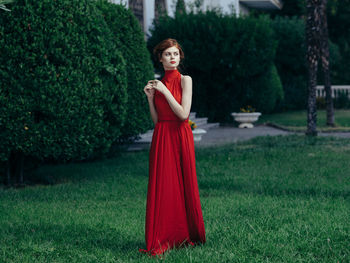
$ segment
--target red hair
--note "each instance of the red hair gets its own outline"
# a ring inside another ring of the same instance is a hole
[[[157,44],[153,50],[153,53],[157,62],[161,59],[163,51],[169,48],[174,46],[179,49],[180,55],[180,63],[184,58],[184,53],[182,49],[180,44],[174,39],[169,38],[167,39],[166,39]]]

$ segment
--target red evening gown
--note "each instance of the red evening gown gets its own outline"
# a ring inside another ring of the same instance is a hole
[[[198,188],[195,164],[195,156],[193,136],[191,129],[188,123],[188,118],[184,121],[180,120],[171,109],[164,95],[156,91],[154,101],[158,116],[158,121],[155,127],[152,140],[149,157],[149,175],[147,199],[146,212],[145,235],[147,249],[139,249],[139,251],[153,255],[161,254],[170,248],[197,243],[205,243],[206,239],[203,219]],[[181,82],[181,75],[178,70],[166,70],[162,81],[172,94],[179,104],[181,104],[182,93]]]

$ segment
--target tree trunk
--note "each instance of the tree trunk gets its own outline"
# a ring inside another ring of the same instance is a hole
[[[330,64],[329,43],[328,31],[327,12],[327,0],[322,0],[321,9],[321,21],[322,25],[321,32],[322,32],[321,39],[321,58],[322,68],[324,76],[324,84],[326,96],[326,105],[327,119],[326,124],[333,127],[335,126],[334,121],[334,110],[332,97],[331,90]]]
[[[178,14],[182,14],[186,13],[186,6],[184,0],[177,0],[176,7],[176,13]]]
[[[20,187],[24,186],[23,174],[24,172],[24,154],[21,152],[18,153],[18,158],[16,164],[18,169],[17,174],[17,186]]]
[[[155,11],[155,21],[158,21],[159,17],[160,17],[166,14],[167,13],[166,4],[165,0],[155,0],[154,13]]]
[[[6,174],[5,181],[5,185],[10,186],[11,186],[11,165],[10,158],[6,163]]]
[[[318,61],[320,57],[320,51],[321,19],[320,14],[321,0],[307,0],[307,12],[306,31],[307,53],[308,77],[308,94],[307,117],[307,128],[306,135],[317,136],[317,120],[316,97],[317,71]]]
[[[10,187],[23,187],[24,185],[24,161],[25,157],[23,153],[21,152],[15,152],[11,153],[9,158],[6,164],[5,180],[4,184]]]

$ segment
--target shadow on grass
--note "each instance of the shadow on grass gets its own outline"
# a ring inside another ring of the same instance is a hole
[[[116,177],[125,178],[125,171],[127,171],[134,176],[147,177],[148,175],[148,153],[138,152],[136,153],[126,153],[122,156],[104,159],[88,162],[75,162],[55,164],[45,164],[40,166],[25,173],[25,186],[55,185],[69,183],[78,183],[82,181],[94,181],[96,180],[101,181],[101,174],[104,174],[103,179],[110,180]]]
[[[89,254],[99,255],[101,251],[106,251],[101,254],[105,254],[107,250],[114,256],[119,258],[119,257],[127,255],[128,259],[137,259],[142,256],[138,249],[141,248],[145,248],[145,243],[135,239],[134,237],[121,232],[119,230],[101,225],[96,225],[96,228],[80,224],[68,224],[63,227],[61,225],[47,224],[38,225],[32,224],[26,227],[24,225],[11,227],[7,230],[17,237],[18,240],[22,240],[21,246],[30,247],[34,247],[38,244],[45,244],[50,243],[54,246],[56,251],[66,251],[73,254],[79,253],[79,251]],[[144,237],[140,232],[140,239]],[[30,234],[30,238],[25,238]],[[27,245],[25,240],[28,240]]]

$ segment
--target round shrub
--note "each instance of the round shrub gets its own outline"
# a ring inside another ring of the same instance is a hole
[[[248,105],[255,105],[257,110],[264,109],[260,111],[268,113],[272,112],[279,103],[283,100],[284,96],[283,87],[275,65],[272,65],[268,73],[263,75],[260,79],[260,82],[254,82],[255,86],[253,89],[257,93],[259,93],[259,96],[252,95],[248,100]]]
[[[121,134],[120,127],[124,124],[126,110],[124,105],[127,101],[125,61],[113,41],[112,34],[101,13],[96,7],[94,1],[82,0],[44,0],[40,1],[28,0],[19,0],[8,6],[12,12],[0,12],[0,121],[0,151],[2,160],[7,160],[11,153],[20,153],[42,159],[47,158],[59,160],[80,160],[107,152],[112,144]]]
[[[207,116],[209,121],[232,122],[231,112],[235,111],[251,102],[254,95],[254,102],[260,102],[265,95],[266,90],[273,87],[266,87],[267,81],[264,79],[271,75],[271,68],[273,64],[277,42],[274,39],[273,31],[270,25],[270,20],[266,17],[255,18],[251,17],[236,17],[232,15],[224,15],[218,11],[208,11],[199,13],[177,14],[175,18],[163,17],[155,24],[152,36],[147,43],[150,50],[160,41],[169,37],[176,38],[181,44],[185,52],[184,73],[190,75],[193,79],[193,99],[192,110],[197,112],[199,116]],[[261,104],[252,106],[263,112],[267,112],[274,108],[277,98],[270,98],[271,105]],[[270,93],[272,97],[280,93],[276,91]]]
[[[110,3],[106,0],[99,0],[96,5],[102,12],[106,22],[113,34],[113,40],[116,44],[118,49],[122,53],[126,63],[128,104],[126,105],[127,117],[122,128],[122,140],[144,132],[151,128],[152,124],[149,112],[147,100],[143,90],[143,88],[150,79],[154,79],[154,73],[153,66],[140,25],[136,18],[131,11],[123,6]]]

